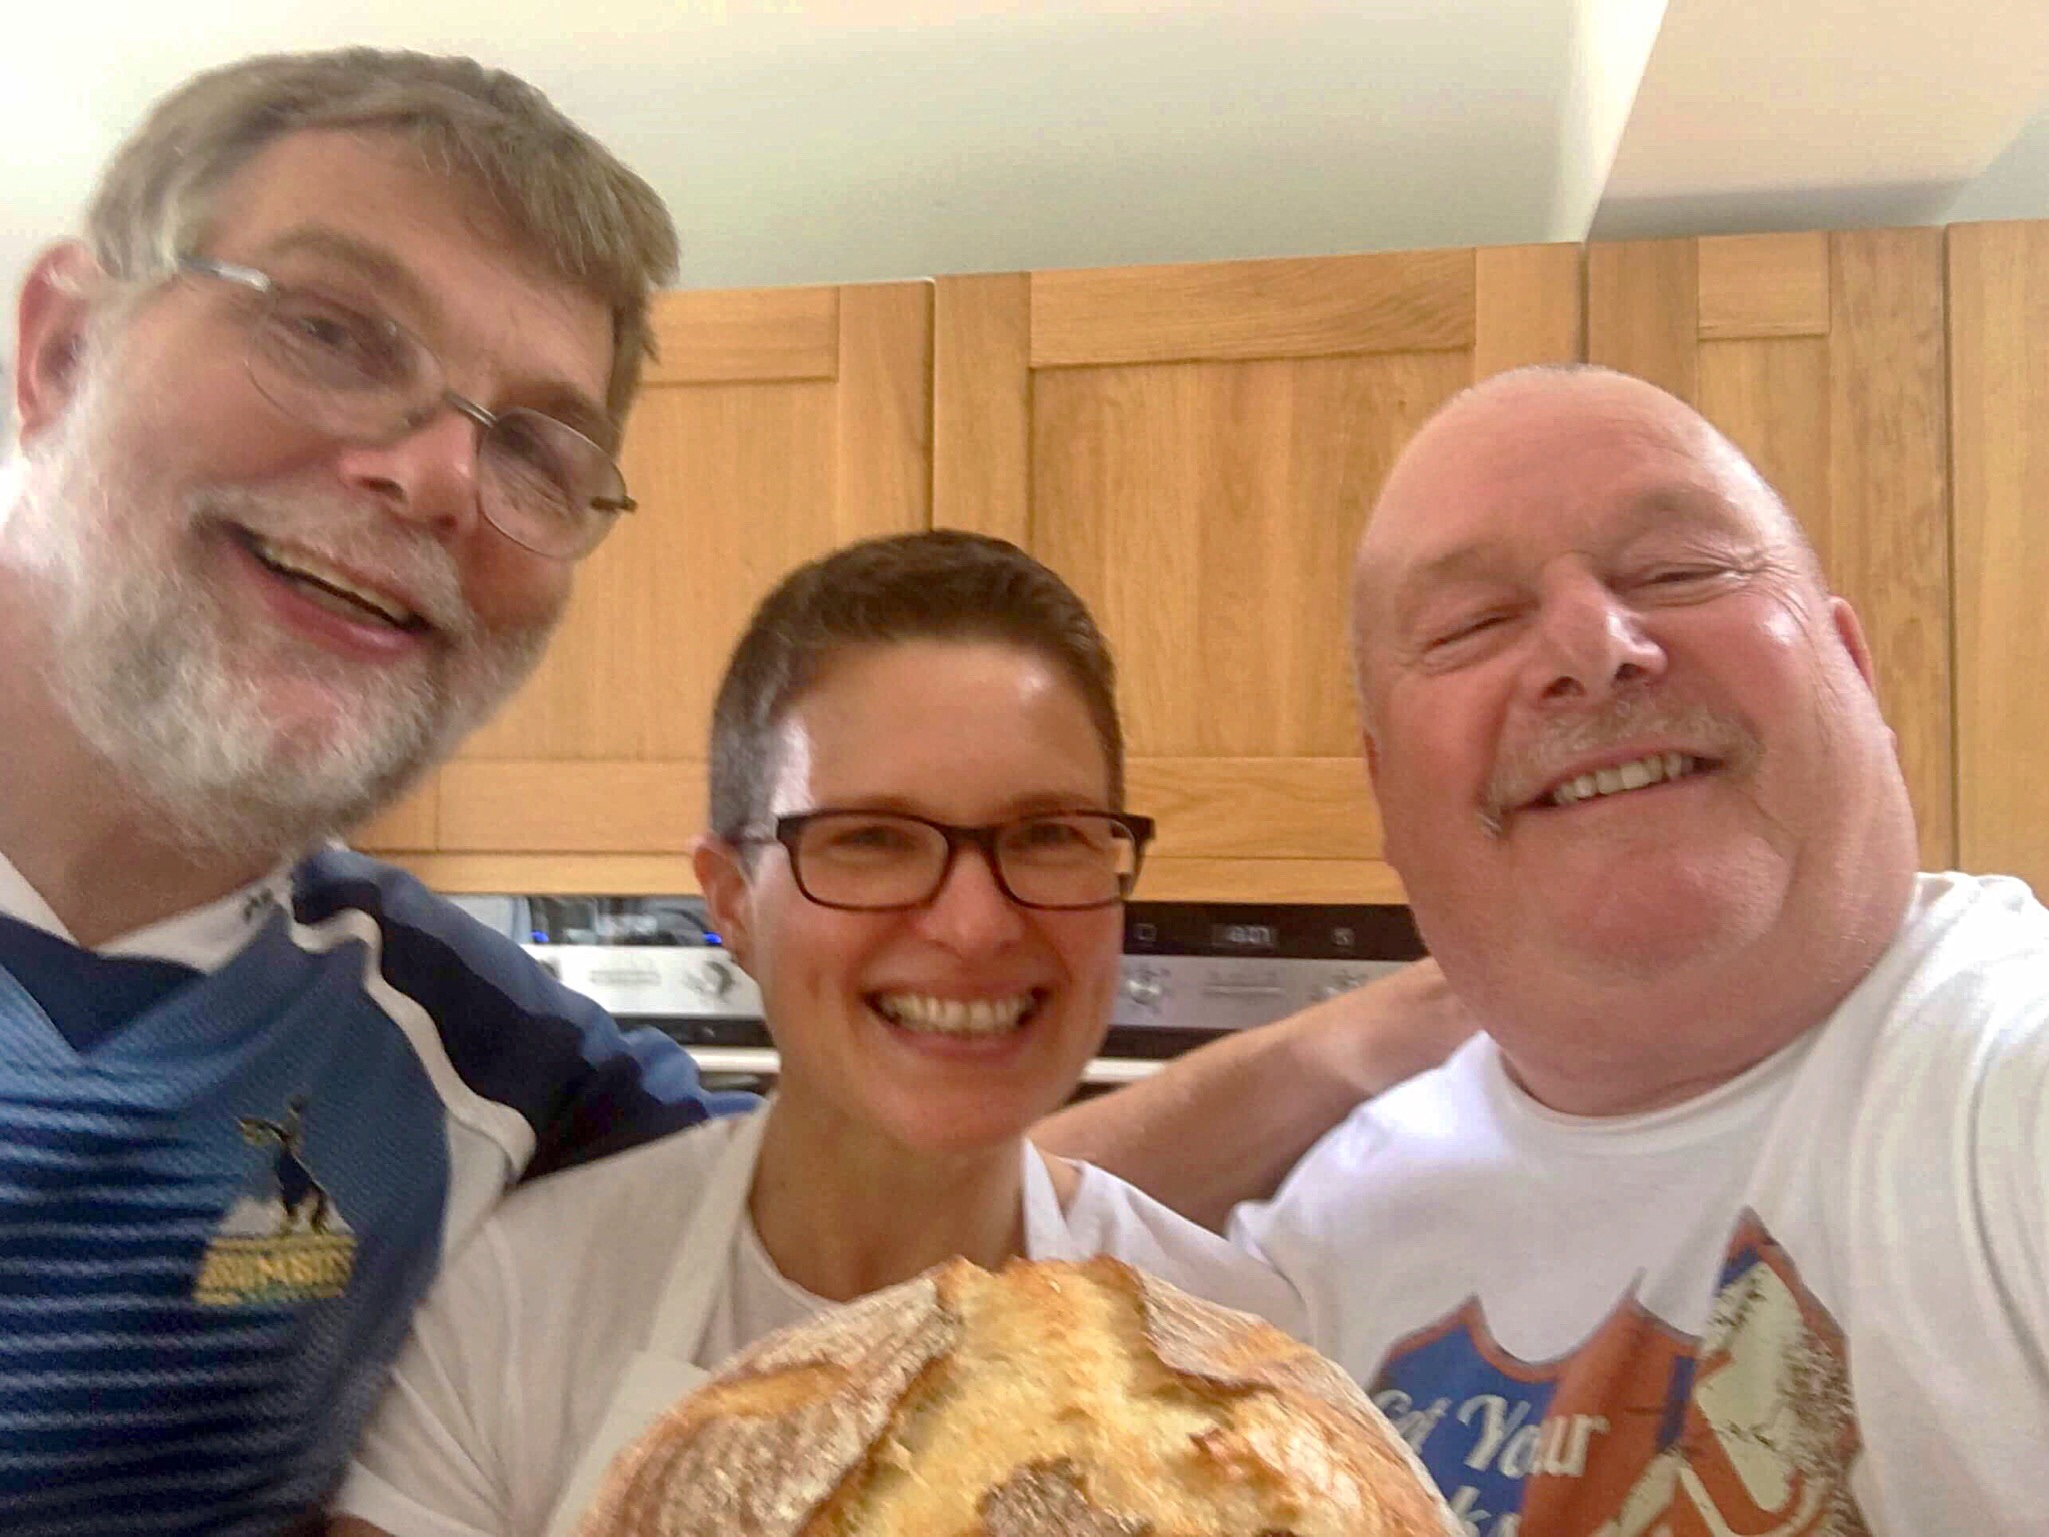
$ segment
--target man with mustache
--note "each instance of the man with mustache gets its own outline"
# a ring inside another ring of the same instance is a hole
[[[563,610],[576,564],[630,504],[613,455],[649,340],[648,297],[675,274],[675,233],[654,192],[522,82],[463,60],[358,51],[252,60],[196,78],[164,100],[115,158],[88,210],[88,238],[46,252],[21,293],[14,382],[20,441],[0,503],[0,1271],[0,1526],[9,1532],[272,1531],[314,1510],[335,1478],[434,1270],[514,1182],[700,1119],[712,1109],[681,1050],[626,1038],[594,1006],[553,984],[519,952],[385,866],[322,846],[415,778],[524,679]]]
[[[1643,382],[1597,369],[1530,369],[1498,377],[1458,397],[1421,430],[1391,473],[1358,552],[1354,638],[1366,749],[1395,864],[1443,976],[1484,1028],[1443,1067],[1360,1107],[1307,1156],[1272,1202],[1239,1210],[1232,1230],[1305,1293],[1315,1341],[1370,1387],[1474,1532],[1649,1537],[1663,1533],[1906,1534],[2037,1530],[2048,1486],[2036,1445],[2049,1411],[2049,915],[2017,880],[1916,873],[1913,821],[1862,634],[1779,498],[1734,447],[1688,407]]]

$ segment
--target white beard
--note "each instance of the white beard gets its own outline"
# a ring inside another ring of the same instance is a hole
[[[81,736],[133,792],[166,819],[171,837],[191,848],[281,858],[366,817],[454,747],[525,679],[540,658],[552,624],[487,635],[466,605],[452,556],[439,541],[393,528],[387,514],[337,494],[216,487],[191,493],[180,508],[161,506],[144,472],[120,477],[113,424],[121,403],[112,360],[92,368],[65,420],[19,462],[12,507],[0,512],[0,557],[46,589],[50,643],[49,688]],[[240,635],[208,573],[225,521],[391,579],[415,598],[438,632],[417,661],[394,666],[357,665],[273,628]],[[335,714],[315,727],[276,716],[267,703],[265,678],[309,680],[337,695]]]

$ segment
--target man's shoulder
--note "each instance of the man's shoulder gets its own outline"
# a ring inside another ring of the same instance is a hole
[[[2028,884],[2019,878],[1996,874],[1980,875],[1952,872],[1924,873],[1916,878],[1912,922],[1918,921],[1934,932],[1967,939],[1989,952],[2023,951],[2039,954],[2049,950],[2049,913]]]
[[[489,970],[540,970],[511,941],[481,925],[456,903],[428,888],[409,872],[395,865],[337,845],[307,855],[291,872],[292,915],[302,925],[317,926],[351,918],[370,923],[383,933],[408,932],[429,936],[470,958],[482,958]]]
[[[1498,1047],[1482,1033],[1461,1044],[1445,1062],[1358,1104],[1299,1160],[1269,1205],[1314,1205],[1323,1200],[1347,1201],[1369,1168],[1411,1163],[1462,1162],[1475,1156],[1475,1144],[1493,1138],[1494,1114],[1488,1088],[1488,1074],[1498,1071]]]
[[[441,1059],[469,1092],[517,1111],[536,1133],[530,1177],[560,1169],[676,1131],[747,1101],[703,1092],[688,1052],[652,1028],[625,1031],[595,1002],[563,985],[507,936],[494,932],[401,869],[346,849],[328,848],[308,857],[293,873],[293,914],[298,942],[314,949],[352,938],[374,947],[376,962],[363,983],[373,1002],[405,1030],[423,1057]]]
[[[378,965],[373,991],[380,982],[426,1015],[445,1039],[468,1036],[509,1045],[527,1031],[566,1028],[580,1034],[616,1034],[616,1027],[592,1002],[563,987],[506,935],[495,933],[397,867],[342,849],[327,849],[308,858],[294,870],[292,901],[299,942],[310,949],[353,937],[375,947]]]
[[[1891,946],[1823,1028],[1798,1078],[1803,1103],[1886,1106],[1888,1114],[1874,1129],[1926,1117],[1935,1122],[1978,1115],[2013,1096],[2049,1088],[2049,916],[2024,883],[2007,878],[1951,874],[1919,876],[1908,914]]]
[[[1490,1117],[1489,1076],[1499,1071],[1499,1051],[1492,1039],[1483,1033],[1468,1038],[1444,1062],[1358,1104],[1325,1139],[1335,1149],[1368,1147],[1390,1141],[1428,1142],[1456,1135]]]
[[[2049,1029],[2049,915],[2024,882],[2007,877],[1949,874],[1919,876],[1908,915],[1892,948],[1883,956],[1856,1000],[1894,1018],[1893,1034],[1974,1031],[2032,1022],[2035,1029]]]

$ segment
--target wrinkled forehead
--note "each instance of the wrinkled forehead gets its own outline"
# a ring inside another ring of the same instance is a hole
[[[1417,585],[1528,565],[1571,550],[1597,554],[1650,530],[1709,529],[1753,543],[1796,538],[1774,494],[1740,452],[1691,409],[1636,380],[1573,378],[1473,395],[1454,404],[1417,434],[1388,479],[1360,544],[1354,591],[1362,630]]]
[[[613,317],[603,297],[557,273],[494,205],[487,191],[454,169],[436,164],[415,144],[391,132],[309,128],[278,137],[250,158],[218,189],[206,233],[205,253],[278,271],[286,279],[344,279],[360,287],[452,361],[487,360],[529,385],[581,397],[574,426],[603,429],[613,346]]]

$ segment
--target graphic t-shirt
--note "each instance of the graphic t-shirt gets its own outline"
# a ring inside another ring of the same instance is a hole
[[[1443,1067],[1363,1106],[1312,1150],[1272,1202],[1240,1209],[1232,1236],[1276,1265],[1304,1296],[1312,1341],[1356,1375],[1417,1451],[1455,1510],[1478,1537],[1669,1537],[2049,1530],[2049,1465],[2035,1448],[2049,1419],[2049,917],[2018,881],[1923,875],[1904,923],[1881,960],[1825,1024],[1711,1095],[1643,1116],[1583,1120],[1546,1111],[1512,1083],[1491,1040],[1476,1038]]]

